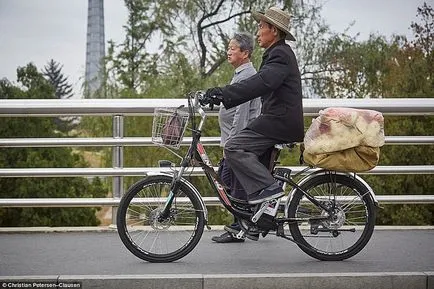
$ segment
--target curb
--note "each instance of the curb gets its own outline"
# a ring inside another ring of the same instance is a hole
[[[26,288],[37,288],[38,284],[55,284],[59,287],[68,288],[105,288],[109,289],[128,288],[134,289],[143,288],[212,289],[230,288],[234,289],[245,288],[255,289],[276,288],[297,289],[302,288],[317,289],[334,289],[338,288],[355,289],[363,288],[390,289],[434,289],[434,272],[369,272],[365,273],[305,273],[265,274],[191,274],[175,275],[171,274],[151,275],[80,275],[26,276],[0,276],[0,288],[17,288],[12,285],[28,283],[36,285]],[[46,289],[50,286],[42,286]]]

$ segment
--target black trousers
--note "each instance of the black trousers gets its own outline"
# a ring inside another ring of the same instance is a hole
[[[225,158],[220,161],[219,168],[219,175],[224,184],[229,187],[230,192],[231,196],[235,197],[235,198],[243,200],[247,200],[247,194],[246,192],[236,177],[233,171]],[[275,160],[271,160],[272,148],[264,154],[259,158],[261,163],[265,166],[272,170],[274,166],[269,162]],[[237,217],[234,216],[234,220],[232,226],[237,225],[238,221]]]
[[[275,181],[268,167],[262,163],[260,157],[268,152],[273,148],[275,144],[282,143],[281,140],[272,139],[249,129],[245,129],[227,141],[224,149],[226,160],[233,171],[236,177],[248,195],[252,194],[267,187],[275,182]]]

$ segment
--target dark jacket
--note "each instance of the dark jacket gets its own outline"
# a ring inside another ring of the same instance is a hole
[[[299,69],[295,56],[290,46],[286,44],[284,40],[280,40],[267,49],[264,53],[262,62],[258,73],[243,81],[222,87],[223,101],[224,108],[230,108],[260,96],[262,100],[262,105],[261,114],[246,127],[268,137],[287,142],[303,142],[304,131],[302,99],[301,80]]]

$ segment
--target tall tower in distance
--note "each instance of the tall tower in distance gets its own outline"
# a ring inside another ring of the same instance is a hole
[[[88,13],[87,34],[86,57],[85,80],[85,97],[99,97],[94,93],[101,87],[102,81],[102,72],[101,72],[103,61],[105,54],[105,45],[104,22],[104,7],[103,0],[88,0]]]

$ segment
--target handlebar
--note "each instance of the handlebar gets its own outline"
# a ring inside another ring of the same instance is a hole
[[[189,97],[193,98],[194,100],[194,107],[199,107],[200,105],[203,109],[204,108],[208,106],[209,106],[210,110],[213,110],[213,108],[215,104],[211,103],[204,105],[200,104],[203,103],[205,96],[205,92],[203,91],[196,91],[194,92],[189,93]]]

